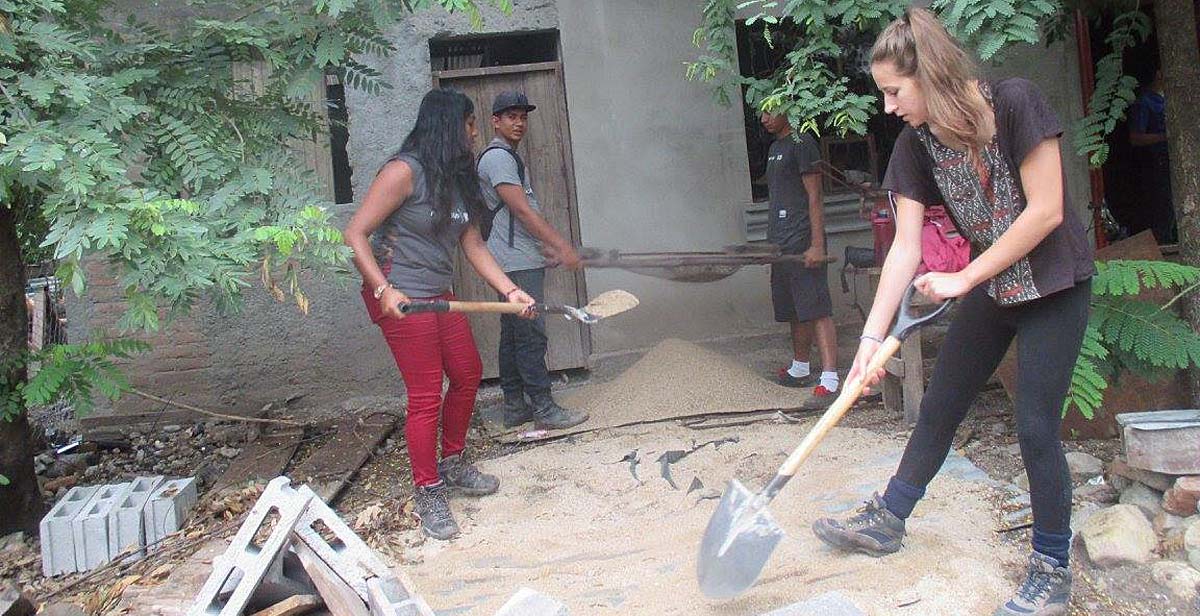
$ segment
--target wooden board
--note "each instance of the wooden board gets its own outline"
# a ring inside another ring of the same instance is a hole
[[[282,474],[292,459],[303,438],[303,429],[291,429],[263,436],[257,441],[243,447],[241,452],[234,460],[214,485],[215,490],[252,481],[268,481]]]
[[[578,246],[580,237],[568,118],[560,62],[545,62],[536,64],[434,72],[435,86],[451,87],[464,93],[474,101],[479,132],[474,151],[480,152],[494,136],[490,111],[493,99],[500,91],[511,90],[523,91],[537,109],[530,113],[527,132],[518,149],[544,216],[553,227]],[[559,318],[548,318],[547,323],[548,342],[547,365],[552,370],[586,367],[591,350],[590,332],[586,326]],[[583,274],[555,268],[548,270],[546,280],[546,298],[548,302],[580,306],[588,303]],[[484,366],[484,378],[498,376],[499,319],[495,317],[472,317],[471,324]],[[457,259],[456,293],[462,300],[496,300],[497,293],[480,279],[460,253]]]
[[[301,541],[295,541],[293,547],[304,569],[309,575],[329,610],[335,616],[369,616],[367,608],[357,593],[338,576],[314,551]]]
[[[337,431],[328,442],[308,456],[291,474],[295,482],[308,484],[326,503],[331,503],[348,483],[360,467],[369,459],[373,452],[395,429],[397,420],[393,415],[376,414],[362,418],[355,416],[344,417],[337,423]]]
[[[309,613],[325,604],[321,597],[316,595],[294,595],[272,606],[254,613],[252,616],[297,616]]]

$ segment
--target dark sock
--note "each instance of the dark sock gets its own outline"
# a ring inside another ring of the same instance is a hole
[[[896,477],[891,477],[883,497],[886,508],[894,515],[903,520],[910,516],[916,504],[925,495],[925,489],[914,486]]]
[[[1059,534],[1042,531],[1035,527],[1032,536],[1032,546],[1035,551],[1055,559],[1063,567],[1067,567],[1069,563],[1069,553],[1072,533]]]

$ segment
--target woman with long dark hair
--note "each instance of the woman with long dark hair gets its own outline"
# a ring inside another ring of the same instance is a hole
[[[897,230],[848,380],[860,377],[874,385],[883,373],[865,373],[920,262],[923,208],[945,203],[960,232],[972,242],[973,260],[960,273],[927,273],[916,280],[916,288],[933,300],[960,299],[956,316],[947,333],[913,431],[898,468],[882,496],[877,494],[858,514],[842,520],[822,519],[813,524],[816,535],[831,545],[879,556],[899,551],[905,532],[905,521],[944,462],[959,423],[1016,337],[1019,371],[1014,412],[1021,454],[1029,478],[1033,517],[1032,549],[1025,581],[995,615],[1048,616],[1066,614],[1071,584],[1069,568],[1071,481],[1059,435],[1063,403],[1086,326],[1093,264],[1091,247],[1083,227],[1068,203],[1060,151],[1061,123],[1038,88],[1025,79],[980,80],[970,58],[930,11],[911,7],[881,33],[872,50],[871,74],[884,96],[884,109],[907,123],[895,145],[883,186],[895,197]]]
[[[511,302],[532,306],[534,301],[506,276],[487,249],[477,225],[485,209],[471,145],[476,135],[474,106],[468,97],[452,90],[434,89],[423,98],[415,125],[398,152],[383,165],[344,232],[346,244],[354,250],[354,262],[364,280],[362,296],[371,320],[380,327],[405,382],[408,404],[405,431],[413,475],[415,511],[426,534],[445,541],[460,532],[447,503],[449,489],[478,497],[498,490],[498,478],[482,473],[464,458],[465,441],[482,372],[481,361],[467,319],[462,313],[421,313],[406,317],[400,307],[414,299],[450,299],[455,251],[459,247],[480,276]],[[443,376],[448,377],[449,385],[443,401]],[[441,430],[441,458],[438,453],[439,418]]]

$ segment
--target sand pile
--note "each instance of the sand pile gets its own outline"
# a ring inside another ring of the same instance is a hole
[[[581,432],[642,422],[716,413],[739,413],[774,409],[819,408],[820,404],[814,403],[810,388],[794,389],[777,385],[741,363],[692,343],[676,339],[667,339],[657,345],[636,363],[614,380],[582,387],[560,396],[565,407],[586,411],[592,419],[576,428],[555,434]]]
[[[700,538],[727,479],[736,476],[752,489],[759,489],[814,422],[794,424],[768,422],[742,427],[694,431],[672,423],[623,428],[573,441],[561,441],[480,463],[480,468],[501,478],[499,493],[482,499],[456,498],[450,502],[464,534],[450,543],[428,541],[416,549],[416,562],[401,563],[438,614],[491,616],[515,590],[526,585],[562,600],[574,615],[755,616],[830,591],[840,591],[870,616],[916,615],[965,616],[990,613],[1014,588],[1016,574],[1023,570],[1023,549],[1002,543],[988,497],[991,488],[985,474],[954,453],[910,521],[903,552],[881,559],[837,552],[821,544],[808,529],[815,518],[851,512],[885,484],[898,462],[903,440],[849,427],[834,430],[770,507],[786,534],[756,585],[741,598],[725,603],[706,602],[696,586],[696,553]],[[663,475],[663,461],[670,461],[669,474],[678,490]],[[682,459],[670,453],[692,451]]]

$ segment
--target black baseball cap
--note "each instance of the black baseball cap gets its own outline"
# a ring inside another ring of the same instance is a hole
[[[492,107],[492,115],[498,115],[509,109],[519,109],[528,112],[537,109],[535,105],[530,104],[527,98],[523,93],[514,91],[503,91],[495,97]]]

